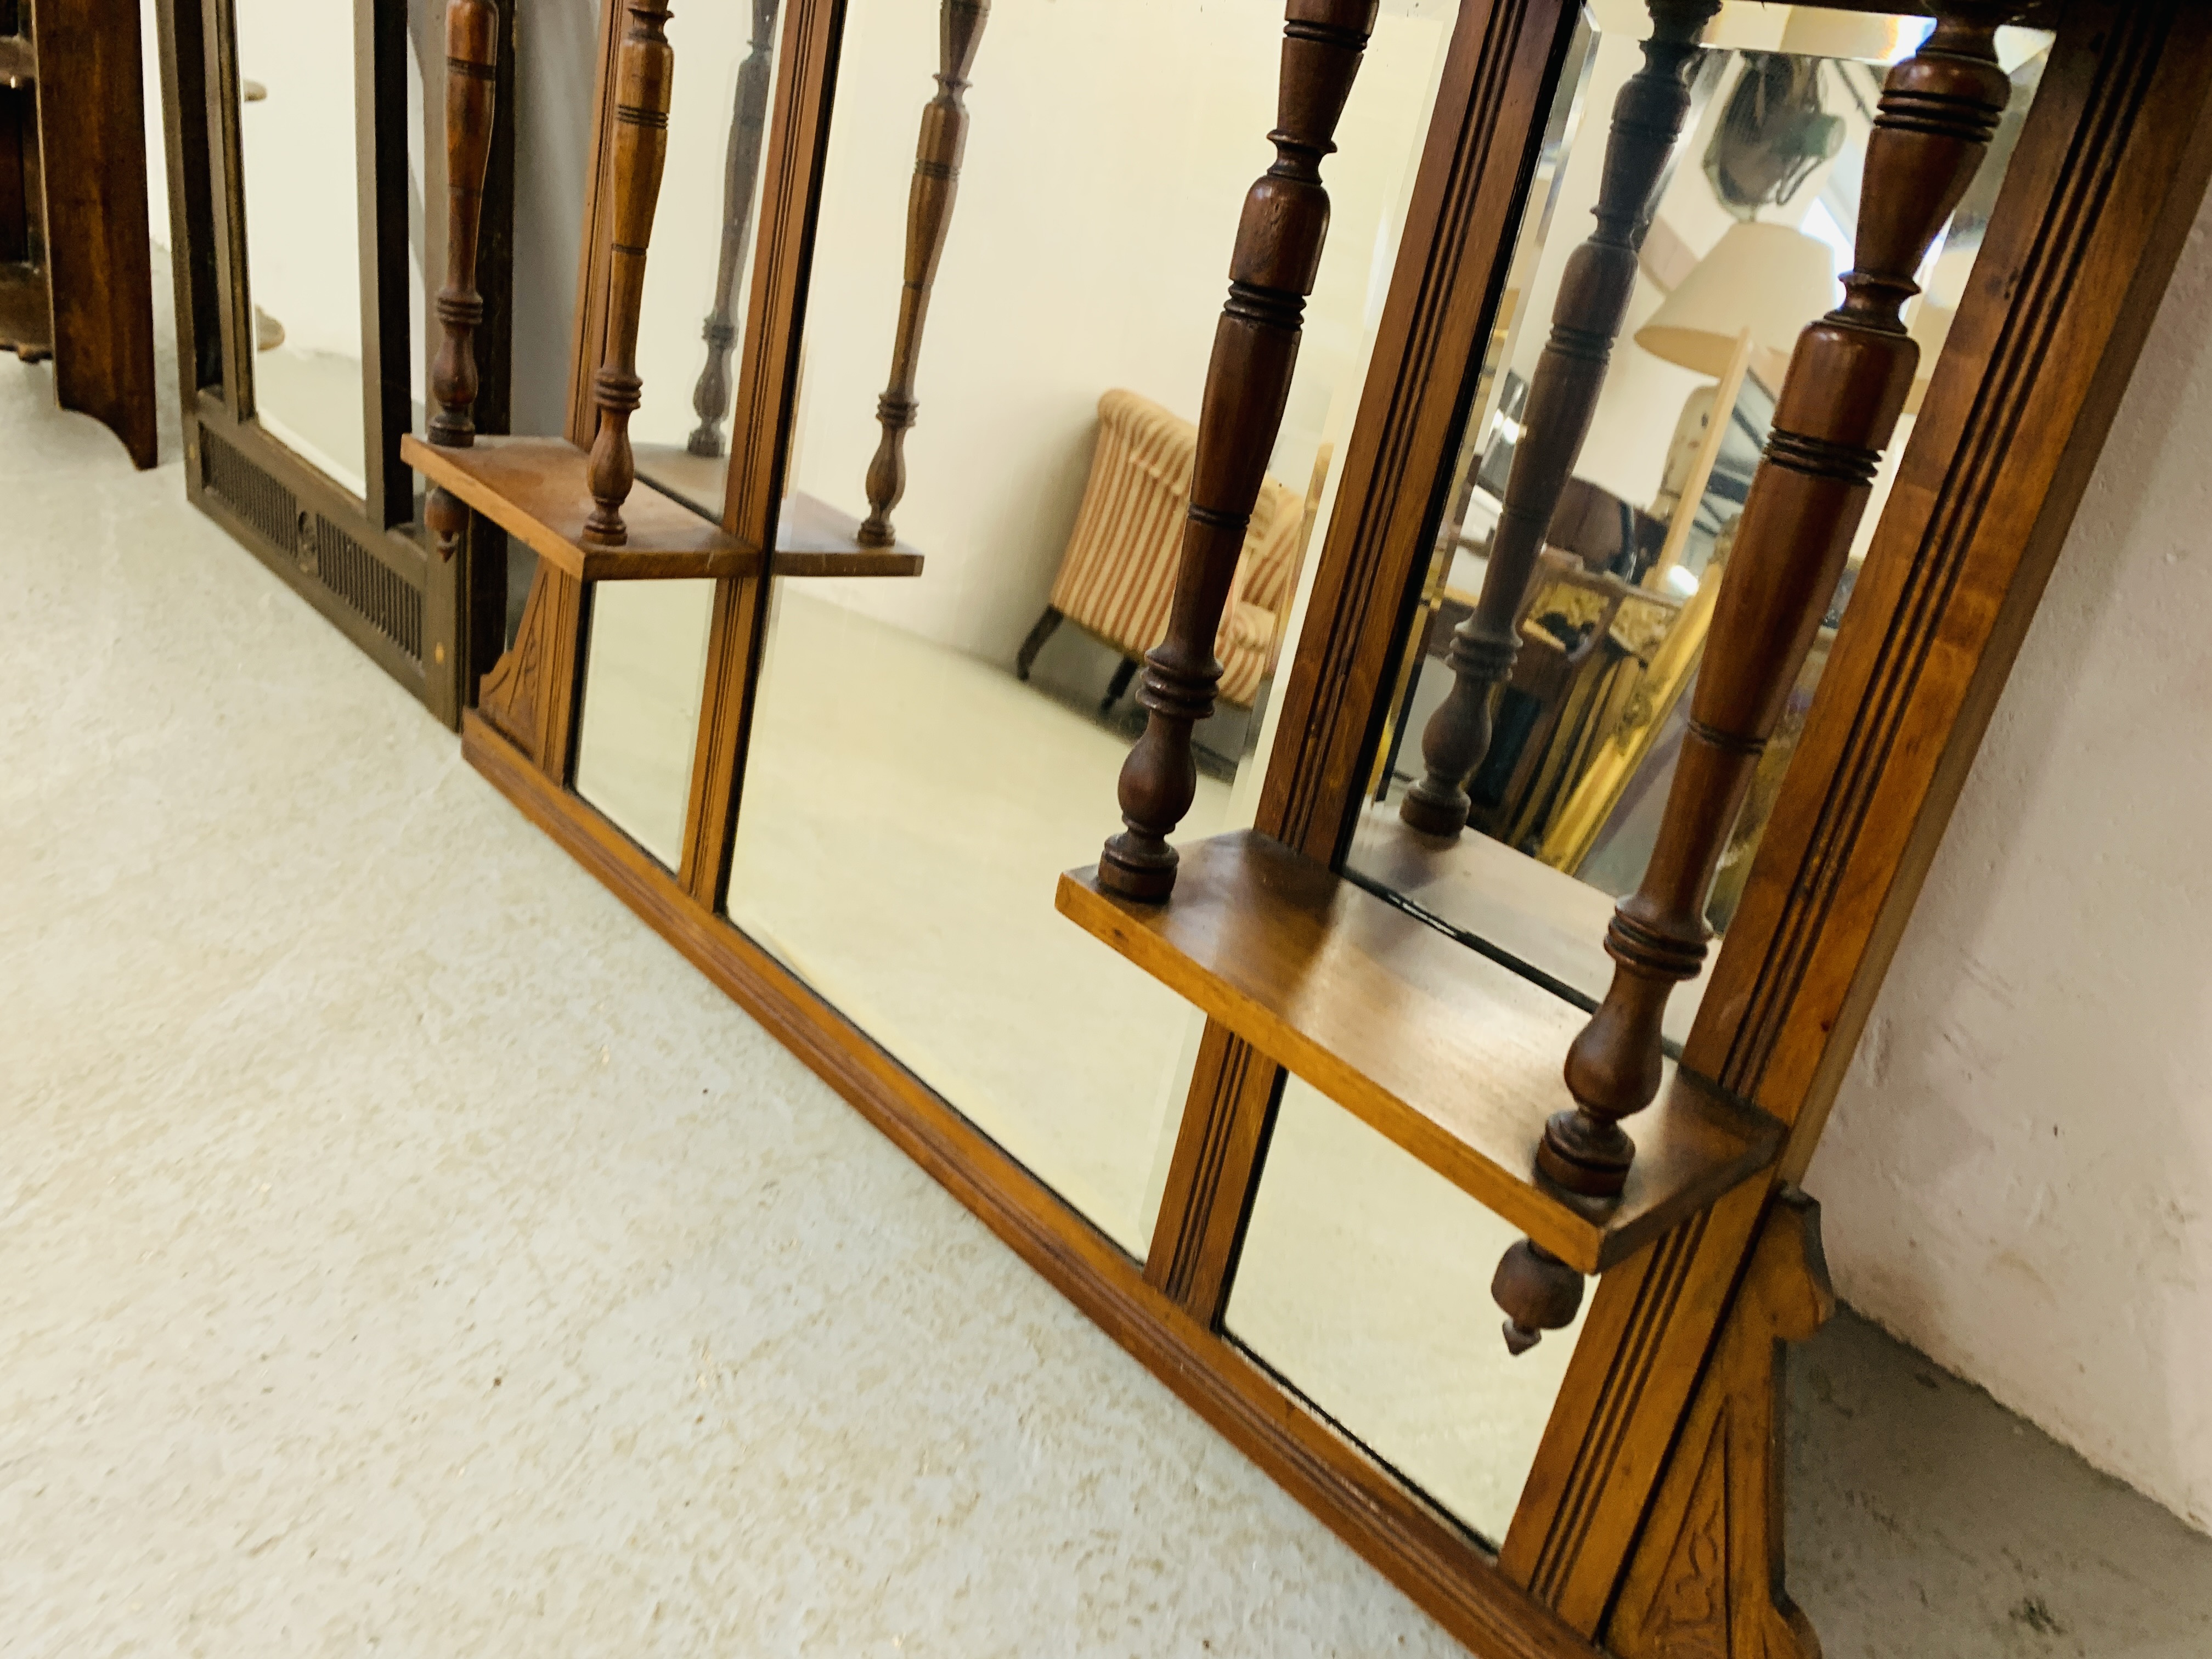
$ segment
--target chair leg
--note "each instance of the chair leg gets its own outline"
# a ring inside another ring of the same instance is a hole
[[[1115,669],[1108,690],[1100,705],[1099,712],[1103,714],[1109,713],[1125,694],[1139,665],[1138,659],[1124,657]]]
[[[1024,640],[1017,654],[1015,670],[1018,680],[1028,681],[1035,658],[1064,619],[1063,612],[1048,605]]]

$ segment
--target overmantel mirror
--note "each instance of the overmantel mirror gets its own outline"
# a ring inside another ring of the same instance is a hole
[[[520,626],[462,725],[471,763],[1186,1399],[1478,1651],[1530,1655],[1813,1653],[1775,1559],[1775,1352],[1826,1316],[1816,1211],[1795,1186],[2211,169],[2212,21],[2178,1],[1887,8],[1656,0],[1289,0],[1279,33],[1246,9],[1099,0],[1037,7],[765,0],[672,21],[665,0],[605,9],[567,434],[503,440],[476,430],[468,262],[448,265],[428,422],[404,446],[443,551],[498,528],[538,556]],[[447,246],[469,247],[499,107],[492,0],[452,0]]]
[[[472,642],[457,629],[460,569],[437,562],[420,526],[422,489],[398,457],[401,436],[423,422],[431,334],[425,275],[443,259],[444,216],[423,214],[423,203],[441,194],[447,70],[441,0],[300,5],[287,0],[161,0],[157,10],[188,496],[433,710],[457,724],[460,692],[502,642],[493,634]],[[502,129],[498,164],[489,168],[478,281],[505,299],[512,135]],[[503,421],[507,386],[504,305],[481,341],[483,420]],[[508,0],[490,75],[511,81],[513,7]],[[477,608],[495,615],[495,592]]]

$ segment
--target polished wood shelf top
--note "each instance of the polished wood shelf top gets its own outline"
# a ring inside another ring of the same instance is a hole
[[[1784,1127],[1774,1119],[1668,1062],[1659,1099],[1629,1126],[1640,1148],[1625,1193],[1611,1206],[1565,1194],[1539,1180],[1533,1159],[1547,1115],[1571,1104],[1561,1076],[1565,1050],[1587,1017],[1582,1011],[1402,910],[1267,837],[1248,830],[1184,846],[1174,897],[1156,907],[1120,899],[1097,887],[1095,866],[1062,875],[1056,896],[1060,910],[1581,1272],[1600,1273],[1767,1167],[1780,1152]]]
[[[779,514],[773,574],[799,578],[841,576],[893,577],[919,576],[924,568],[923,553],[902,541],[888,549],[864,548],[856,540],[861,520],[806,493],[794,490],[785,497]],[[641,483],[664,492],[700,514],[714,518],[726,487],[729,462],[726,457],[700,457],[675,444],[640,443],[635,448]]]
[[[586,544],[581,530],[593,503],[586,480],[587,455],[562,439],[479,435],[471,448],[441,448],[410,434],[402,441],[402,460],[516,537],[556,568],[581,580],[662,580],[757,575],[761,564],[758,548],[732,537],[711,521],[653,489],[633,491],[623,508],[629,539],[621,548]]]

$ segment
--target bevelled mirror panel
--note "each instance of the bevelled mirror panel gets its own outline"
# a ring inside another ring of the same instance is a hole
[[[1163,636],[1205,376],[1244,194],[1273,159],[1282,21],[1279,9],[1157,0],[1063,0],[1053,5],[854,0],[848,13],[808,306],[806,339],[772,600],[739,812],[728,914],[899,1060],[1133,1253],[1146,1247],[1200,1024],[1189,1006],[1054,914],[1054,884],[1113,830],[1115,779],[1142,716],[1130,690],[1137,659]],[[1202,773],[1186,835],[1249,818],[1270,700],[1349,429],[1455,5],[1386,5],[1324,172],[1334,212],[1293,387],[1217,653],[1225,665],[1218,713],[1198,732]]]
[[[366,495],[366,409],[363,368],[355,15],[352,4],[299,4],[296,0],[234,0],[240,100],[239,124],[253,408],[263,427],[295,453],[356,495]]]

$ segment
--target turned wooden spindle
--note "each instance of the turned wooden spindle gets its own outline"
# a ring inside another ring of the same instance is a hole
[[[879,443],[866,473],[865,488],[870,511],[854,538],[860,545],[888,549],[896,543],[890,515],[905,489],[904,440],[919,411],[915,395],[921,345],[933,283],[949,233],[969,120],[963,98],[989,10],[989,0],[941,0],[939,90],[924,109],[908,203],[903,283],[889,382],[878,402]]]
[[[588,484],[595,504],[584,526],[583,540],[603,545],[621,545],[627,538],[620,510],[636,479],[629,431],[629,416],[641,405],[642,381],[636,372],[635,353],[647,249],[665,162],[674,58],[664,31],[672,9],[667,0],[624,0],[629,21],[618,55],[611,237],[605,346],[592,386],[599,418],[589,463]]]
[[[1643,45],[1644,67],[1624,84],[1614,102],[1592,234],[1569,258],[1555,301],[1551,332],[1534,373],[1478,604],[1455,631],[1446,656],[1455,683],[1425,727],[1421,745],[1425,775],[1401,798],[1399,813],[1407,824],[1426,834],[1455,837],[1467,824],[1471,802],[1466,789],[1490,749],[1493,690],[1510,676],[1520,643],[1516,622],[1547,533],[1585,441],[1635,287],[1639,255],[1667,164],[1680,137],[1690,103],[1689,75],[1701,56],[1698,35],[1719,9],[1719,0],[1649,0],[1653,33]]]
[[[1638,891],[1619,906],[1606,939],[1616,968],[1604,1001],[1570,1049],[1565,1075],[1578,1108],[1550,1120],[1539,1158],[1545,1173],[1571,1191],[1602,1196],[1620,1192],[1634,1151],[1619,1121],[1650,1103],[1661,1079],[1661,1018],[1674,985],[1697,974],[1707,947],[1701,913],[1719,854],[1837,582],[1917,368],[1919,351],[1901,319],[1920,264],[1972,178],[2008,101],[2010,86],[1993,50],[1999,7],[1952,4],[1918,53],[1890,71],[1868,146],[1856,254],[1841,307],[1804,331],[1796,349],[1720,588],[1687,727],[1654,851]]]
[[[737,335],[732,314],[735,289],[750,235],[757,194],[759,165],[771,87],[774,28],[778,0],[752,0],[753,21],[749,54],[739,67],[726,156],[721,242],[713,301],[702,331],[708,352],[694,393],[694,407],[701,422],[687,440],[688,453],[711,459],[725,453],[720,425],[730,405],[729,362]]]
[[[1361,61],[1377,9],[1376,0],[1288,0],[1279,73],[1278,126],[1268,136],[1278,158],[1247,194],[1232,256],[1230,295],[1218,323],[1203,396],[1193,476],[1166,639],[1147,654],[1138,695],[1148,723],[1120,774],[1118,797],[1126,829],[1105,842],[1097,872],[1101,887],[1133,900],[1163,902],[1173,890],[1177,855],[1166,840],[1189,809],[1197,786],[1191,733],[1211,713],[1222,669],[1212,649],[1284,409],[1298,350],[1304,307],[1316,280],[1330,212],[1319,171]]]
[[[448,210],[447,273],[434,305],[442,336],[429,380],[435,407],[428,422],[428,441],[446,447],[470,447],[474,442],[473,406],[480,386],[472,338],[484,315],[483,301],[476,286],[479,231],[495,112],[498,14],[494,0],[448,0],[446,15],[447,48],[446,125]],[[467,528],[468,511],[463,501],[441,488],[433,488],[425,504],[425,521],[442,560],[452,560]]]

